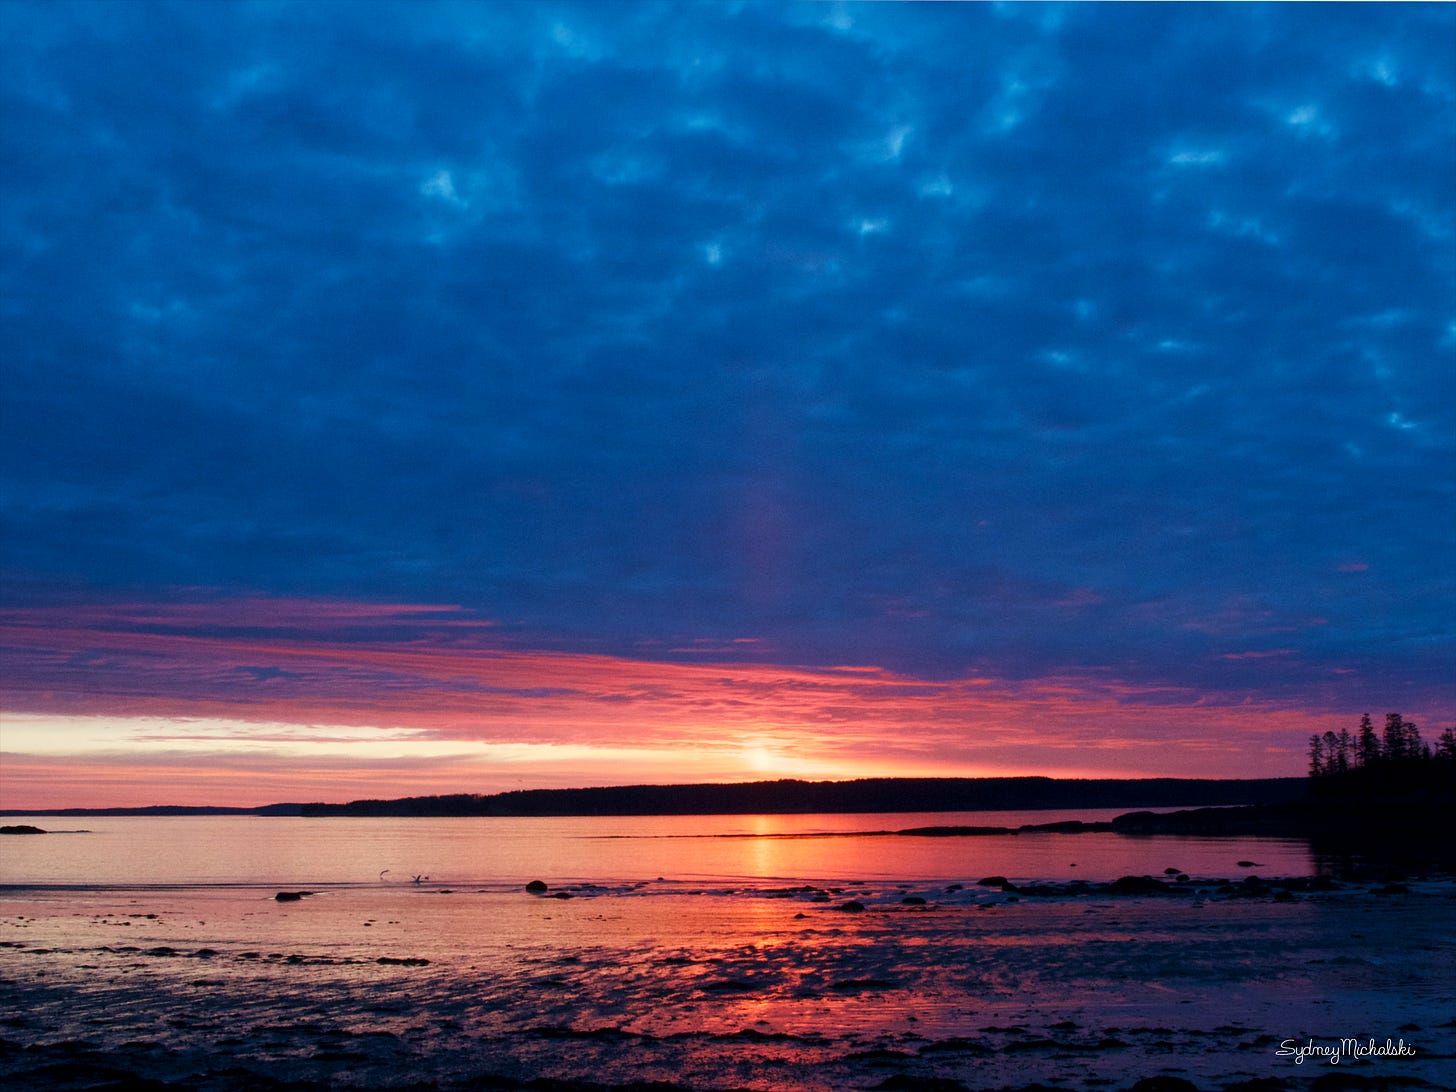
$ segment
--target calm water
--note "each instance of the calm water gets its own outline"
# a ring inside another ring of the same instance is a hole
[[[928,825],[1014,825],[1112,814],[1008,813],[493,819],[100,818],[27,820],[52,831],[87,826],[91,833],[0,838],[0,1026],[25,1049],[0,1052],[0,1082],[22,1087],[30,1069],[74,1065],[75,1040],[85,1036],[85,1063],[187,1086],[198,1073],[225,1070],[234,1087],[286,1078],[357,1090],[419,1081],[466,1088],[486,1074],[781,1092],[829,1092],[880,1085],[888,1070],[980,1090],[1053,1083],[1065,1088],[1121,1087],[1174,1066],[1203,1088],[1303,1073],[1273,1052],[1279,1040],[1408,1034],[1422,1052],[1397,1072],[1440,1088],[1438,1069],[1456,1054],[1452,937],[1456,935],[1456,881],[1422,880],[1395,897],[1351,885],[1290,900],[1189,894],[1181,897],[1019,896],[973,883],[980,877],[1101,880],[1177,867],[1200,877],[1238,877],[1247,858],[1266,876],[1311,874],[1313,864],[1303,843],[1270,839],[1131,838],[1109,834],[925,838],[869,834]],[[522,890],[535,878],[575,892],[561,901]],[[274,899],[286,889],[315,891],[297,902]]]
[[[24,820],[52,832],[86,827],[86,832],[0,840],[0,885],[187,885],[232,884],[295,886],[409,884],[416,875],[435,883],[514,886],[538,878],[553,884],[592,882],[610,884],[655,880],[702,882],[966,881],[997,873],[1017,880],[1062,879],[1108,880],[1127,874],[1156,874],[1171,866],[1199,876],[1241,876],[1240,860],[1257,860],[1264,875],[1309,875],[1315,870],[1305,843],[1289,839],[1134,837],[1112,834],[1037,834],[959,838],[884,836],[872,833],[936,825],[1015,825],[1073,819],[1104,820],[1126,809],[1097,812],[1011,812],[794,815],[529,818],[353,818],[203,817],[33,818]]]

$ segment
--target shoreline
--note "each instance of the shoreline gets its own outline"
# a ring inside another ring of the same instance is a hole
[[[1045,897],[1003,889],[939,891],[940,905],[904,902],[930,894],[923,885],[851,886],[834,893],[801,889],[583,890],[564,902],[525,894],[407,889],[343,892],[283,905],[255,892],[104,891],[31,902],[9,897],[0,935],[0,1079],[21,1092],[105,1086],[231,1092],[253,1089],[502,1089],[813,1092],[854,1088],[1126,1090],[1145,1078],[1163,1078],[1166,1092],[1313,1090],[1316,1079],[1334,1071],[1410,1088],[1438,1088],[1456,1053],[1456,986],[1439,969],[1456,933],[1456,876],[1383,889],[1371,884],[1297,893],[1179,899],[1150,894]],[[1329,1064],[1277,1055],[1283,1041],[1335,1043],[1346,1037],[1404,1039],[1418,1054]]]
[[[868,778],[839,781],[773,780],[769,781],[514,790],[490,794],[466,793],[342,803],[279,803],[250,807],[156,805],[124,807],[0,810],[0,816],[101,816],[256,815],[264,817],[566,817],[769,814],[775,815],[1018,810],[1023,811],[1122,808],[1186,808],[1276,803],[1302,798],[1307,785],[1303,777],[1282,777],[1257,779],[1141,778],[1060,779],[1042,776],[972,778]]]

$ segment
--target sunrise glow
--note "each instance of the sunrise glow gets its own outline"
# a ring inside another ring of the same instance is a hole
[[[97,4],[0,4],[5,171],[0,180],[0,808],[329,799],[538,786],[909,774],[1246,777],[1301,775],[1308,736],[1397,710],[1435,738],[1456,711],[1451,560],[1456,554],[1456,329],[1448,154],[1455,89],[1445,5],[1035,5]]]

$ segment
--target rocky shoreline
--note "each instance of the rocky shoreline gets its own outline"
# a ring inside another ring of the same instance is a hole
[[[671,893],[583,884],[492,893],[424,888],[321,893],[281,904],[268,893],[126,891],[9,901],[0,932],[0,1082],[17,1092],[239,1092],[256,1089],[446,1092],[838,1092],[851,1089],[956,1092],[1330,1092],[1443,1089],[1456,1064],[1456,985],[1440,972],[1456,932],[1456,878],[1361,882],[1317,878],[1193,877],[1170,868],[1166,874],[1094,883],[1011,882],[997,875],[966,884],[709,888]],[[1405,1039],[1417,1055],[1330,1066],[1279,1057],[1283,1044],[1349,1034]]]

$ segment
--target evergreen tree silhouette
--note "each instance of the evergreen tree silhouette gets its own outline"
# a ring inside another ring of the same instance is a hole
[[[1378,762],[1381,757],[1380,741],[1373,727],[1371,715],[1367,713],[1362,715],[1358,732],[1357,749],[1359,764],[1363,766],[1371,766]]]

